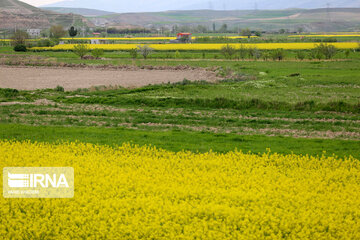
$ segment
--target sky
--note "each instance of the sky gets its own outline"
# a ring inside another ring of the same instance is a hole
[[[19,0],[21,1],[37,7],[42,5],[54,3],[62,1],[63,0]]]

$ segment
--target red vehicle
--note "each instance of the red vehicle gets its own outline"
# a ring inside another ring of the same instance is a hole
[[[186,37],[188,40],[191,40],[192,34],[190,33],[178,33],[177,36],[178,41],[179,40]]]
[[[170,40],[170,43],[188,43],[190,42],[192,38],[192,34],[190,33],[178,33],[177,35],[177,39],[175,40]]]

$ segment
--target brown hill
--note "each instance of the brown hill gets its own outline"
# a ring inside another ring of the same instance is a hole
[[[79,15],[69,14],[62,14],[44,10],[39,9],[30,5],[17,0],[0,0],[0,29],[11,29],[18,28],[16,29],[38,28],[42,29],[47,28],[54,24],[60,24],[66,27],[73,25],[88,25],[88,21],[83,17]]]

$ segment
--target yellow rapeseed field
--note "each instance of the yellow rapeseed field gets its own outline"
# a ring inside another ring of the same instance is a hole
[[[60,38],[63,40],[89,40],[93,39],[110,40],[130,40],[128,41],[137,40],[173,40],[177,38],[175,37],[87,37],[81,38]],[[222,37],[230,39],[234,39],[249,38],[246,36],[219,36]],[[192,39],[195,39],[199,37],[192,36]],[[257,38],[257,36],[251,36],[251,38]],[[211,38],[214,36],[208,36]]]
[[[0,42],[7,42],[14,41],[12,39],[0,39]],[[40,40],[42,39],[26,39],[26,41],[29,41],[32,42],[30,41],[35,42]]]
[[[151,147],[142,147],[125,144],[119,147],[112,147],[81,143],[61,143],[57,144],[21,142],[0,140],[0,167],[73,167],[75,171],[75,195],[73,199],[10,199],[0,198],[0,239],[247,239],[360,239],[360,162],[352,157],[341,159],[334,157],[317,157],[294,155],[281,155],[269,152],[260,155],[235,151],[224,154],[210,152],[206,153],[172,152]]]
[[[78,38],[61,38],[61,40],[89,40],[93,39],[110,40],[172,40],[177,38],[175,37],[80,37]]]
[[[287,37],[360,37],[360,34],[319,34],[321,35],[317,34],[313,34],[315,35],[290,35]]]
[[[177,38],[175,37],[83,37],[73,38],[69,38],[65,37],[67,38],[61,38],[61,40],[86,40],[90,41],[92,39],[97,39],[115,41],[144,41],[148,40],[152,41],[159,40],[173,40]],[[249,38],[246,36],[223,36],[226,38],[230,39],[234,39]],[[8,42],[13,41],[10,39],[0,39],[0,42]],[[43,39],[28,39],[25,41],[38,41]],[[257,38],[257,36],[251,36],[251,38]],[[192,37],[192,39],[196,39],[198,37]]]
[[[316,47],[320,43],[265,43],[245,44],[228,44],[238,49],[241,47],[252,48],[265,49],[263,50],[279,49],[279,48],[291,50],[302,49],[311,49]],[[227,44],[150,44],[149,46],[155,50],[219,50]],[[85,44],[91,49],[96,49],[98,48],[106,50],[128,50],[136,48],[140,45],[138,44]],[[34,47],[30,49],[37,50],[72,50],[75,45],[73,44],[64,44],[60,45],[57,45],[53,47]],[[355,49],[359,47],[359,44],[356,42],[339,42],[335,43],[329,44],[341,49]]]

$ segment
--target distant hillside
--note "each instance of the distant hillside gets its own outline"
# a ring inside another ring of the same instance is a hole
[[[41,9],[49,11],[53,11],[58,13],[67,14],[71,13],[81,15],[87,17],[91,17],[102,16],[106,15],[115,14],[114,12],[103,11],[94,9],[80,8],[72,8],[54,7],[42,7]]]
[[[47,28],[54,24],[60,24],[66,27],[73,25],[80,25],[89,24],[89,22],[83,17],[79,15],[69,14],[62,14],[49,11],[42,10],[17,0],[0,0],[0,29],[12,29],[16,28],[21,29],[34,28],[38,28],[42,29]]]
[[[93,18],[89,19],[96,25],[103,24],[110,26],[135,25],[149,27],[156,26],[154,27],[163,26],[170,27],[174,25],[204,25],[211,29],[214,22],[218,28],[225,23],[231,28],[247,28],[265,30],[278,30],[282,28],[294,31],[301,27],[306,31],[360,31],[360,8],[344,8],[328,9],[324,9],[314,9],[310,10],[304,9],[272,10],[246,10],[224,11],[203,10],[181,11],[172,11],[148,13],[129,13],[117,14]]]
[[[0,3],[0,9],[1,11],[5,11],[13,13],[25,14],[40,13],[42,11],[37,8],[23,2],[15,0],[1,0]]]
[[[328,6],[332,8],[360,8],[360,0],[299,0],[295,1],[281,0],[226,0],[211,1],[201,0],[199,1],[195,1],[183,9],[189,10],[198,9],[207,9],[210,7],[215,10],[215,9],[219,10],[230,9],[247,10],[251,9],[254,10],[255,8],[263,10],[277,10],[293,8],[312,9],[321,8],[325,8]]]
[[[184,0],[180,1],[176,0],[138,0],[134,1],[122,0],[64,0],[51,4],[45,6],[48,7],[89,8],[121,13],[138,12],[155,12],[171,10],[199,10],[203,9],[218,10],[252,10],[256,9],[267,10],[285,9],[294,8],[304,8],[308,9],[321,8],[326,8],[328,5],[333,8],[349,8],[360,7],[360,0],[299,0],[295,1],[283,0]]]

